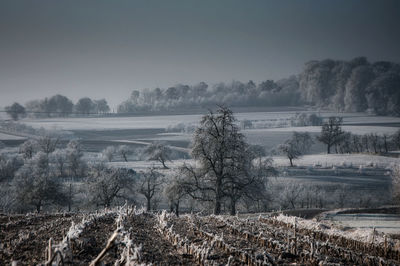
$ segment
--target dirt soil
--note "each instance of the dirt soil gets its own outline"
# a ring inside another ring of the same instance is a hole
[[[304,265],[400,265],[400,252],[396,246],[373,246],[368,243],[347,240],[342,237],[329,236],[317,231],[312,231],[295,227],[276,220],[272,217],[268,218],[251,219],[228,216],[208,216],[184,215],[180,217],[170,214],[139,213],[126,215],[121,225],[121,213],[111,212],[105,215],[93,216],[76,237],[69,239],[69,254],[63,257],[64,265],[88,265],[100,254],[113,234],[121,234],[114,242],[101,260],[101,265],[115,265],[122,257],[121,264],[125,265],[126,259],[135,264],[170,265],[285,265],[291,264]],[[16,260],[22,265],[34,265],[46,263],[46,250],[50,237],[56,243],[62,242],[72,223],[81,223],[84,214],[44,214],[26,216],[18,215],[8,216],[0,215],[0,265],[7,265]],[[124,257],[128,243],[122,239],[122,230],[135,250],[128,257]]]

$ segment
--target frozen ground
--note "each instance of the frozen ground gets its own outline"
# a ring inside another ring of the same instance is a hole
[[[83,130],[130,129],[143,129],[162,128],[181,123],[198,123],[202,115],[197,114],[195,115],[176,115],[154,116],[113,117],[70,118],[58,118],[23,120],[23,122],[34,127],[38,128],[42,127],[46,129]],[[373,116],[361,113],[334,113],[322,112],[318,113],[323,117],[328,117],[334,115],[344,117],[344,124],[388,124],[400,124],[400,117],[385,117]],[[253,121],[273,121],[289,119],[294,116],[297,112],[293,111],[285,112],[247,112],[235,113],[236,118],[240,121],[245,119]]]
[[[350,166],[357,167],[361,166],[366,167],[372,166],[382,168],[388,168],[396,164],[400,164],[400,158],[395,158],[375,155],[363,154],[313,154],[311,155],[306,155],[294,161],[294,165],[309,166],[320,165],[324,167],[328,166]],[[281,156],[274,156],[274,163],[279,166],[286,166],[289,164],[289,160],[285,157]]]
[[[356,154],[316,154],[314,155],[306,155],[294,161],[294,165],[305,166],[316,166],[327,167],[338,166],[359,168],[360,165],[365,168],[369,168],[373,167],[378,168],[389,168],[396,164],[400,164],[400,158],[394,158],[376,155]],[[143,160],[145,161],[118,162],[114,162],[111,164],[134,168],[145,168],[153,164],[158,165],[158,162]],[[288,166],[289,162],[286,157],[278,156],[273,156],[273,164],[276,166]],[[172,168],[181,164],[184,162],[189,163],[193,163],[193,160],[187,159],[183,160],[174,160],[168,163]]]
[[[353,126],[349,126],[343,125],[342,130],[350,132],[354,134],[366,134],[370,133],[383,134],[392,134],[399,130],[399,127],[381,126],[372,126],[368,125],[362,126],[363,125]],[[260,135],[264,135],[268,132],[300,132],[321,133],[321,126],[308,126],[306,127],[289,127],[275,128],[257,129],[253,129],[245,130],[245,132],[253,132],[253,134],[257,133]]]
[[[357,213],[355,214],[337,214],[330,217],[330,221],[343,226],[355,227],[365,229],[371,229],[375,228],[377,230],[385,233],[400,234],[400,214],[385,214],[363,213]]]
[[[26,138],[19,136],[8,134],[0,132],[0,140],[21,140],[26,139]]]

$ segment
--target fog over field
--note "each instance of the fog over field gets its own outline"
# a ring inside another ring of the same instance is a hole
[[[400,265],[400,2],[393,0],[312,0],[308,1],[172,0],[142,0],[22,1],[2,0],[0,7],[0,265]]]

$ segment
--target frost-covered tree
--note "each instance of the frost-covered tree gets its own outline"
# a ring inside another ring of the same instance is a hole
[[[126,162],[128,162],[127,156],[131,153],[131,150],[129,146],[125,145],[120,145],[117,150],[117,151],[124,160]]]
[[[67,154],[66,150],[62,149],[57,149],[51,154],[50,158],[54,165],[54,171],[57,177],[64,177],[66,176],[67,162]]]
[[[54,116],[66,116],[72,113],[73,107],[73,105],[72,101],[65,96],[57,94],[57,95],[51,97],[46,103],[47,105],[45,109],[47,110],[49,115],[51,114]]]
[[[40,212],[42,208],[45,204],[58,204],[63,205],[66,201],[66,196],[63,190],[62,183],[51,174],[51,171],[48,155],[43,152],[39,152],[31,159],[19,170],[15,179],[14,180],[14,186],[16,193],[17,202],[24,208],[24,206],[34,206],[37,212]]]
[[[77,140],[71,140],[67,145],[67,147],[65,151],[66,153],[66,160],[68,169],[68,173],[70,177],[75,178],[81,178],[85,176],[85,172],[86,168],[87,168],[86,163],[82,158],[83,154],[82,148],[80,142]]]
[[[88,115],[92,111],[94,107],[94,103],[93,102],[90,98],[86,97],[79,99],[75,106],[75,108],[76,112],[84,115]]]
[[[159,162],[164,166],[162,167],[166,169],[168,168],[166,164],[166,162],[171,160],[171,157],[172,151],[168,146],[161,142],[155,142],[147,146],[143,153],[145,157],[149,160],[154,160]]]
[[[393,115],[400,116],[400,71],[390,71],[380,75],[370,84],[366,90],[367,94],[368,105],[376,114],[381,115]]]
[[[368,65],[362,65],[353,69],[351,75],[347,81],[346,86],[345,97],[344,95],[345,110],[351,112],[358,112],[363,111],[367,109],[367,101],[365,95],[366,95],[365,91],[368,85],[375,77],[372,67]]]
[[[398,165],[392,168],[392,189],[393,197],[394,201],[398,204],[400,203],[400,166]]]
[[[16,102],[10,106],[6,106],[5,109],[6,113],[15,121],[24,116],[26,113],[25,107]]]
[[[95,112],[98,113],[102,114],[107,113],[110,111],[110,108],[106,100],[107,99],[101,99],[99,100],[94,100],[93,103]]]
[[[296,208],[296,205],[300,200],[301,195],[304,189],[304,187],[297,183],[289,183],[284,186],[283,192],[282,190],[281,195],[281,203],[283,208],[287,208],[294,209]]]
[[[38,148],[37,142],[31,139],[30,139],[28,140],[27,140],[19,146],[19,153],[22,154],[23,157],[27,159],[31,159]]]
[[[184,185],[187,193],[193,198],[198,200],[212,202],[214,205],[214,214],[221,214],[221,207],[225,199],[229,199],[230,209],[231,214],[236,213],[236,204],[246,193],[253,184],[261,181],[268,176],[265,171],[265,163],[254,164],[255,153],[250,152],[250,148],[236,124],[236,120],[231,110],[225,107],[220,107],[215,113],[211,112],[202,118],[194,136],[192,152],[191,153],[196,162],[196,167],[186,164],[181,167],[181,174],[185,179]]]
[[[290,165],[291,166],[293,166],[293,160],[298,158],[304,154],[308,152],[314,142],[313,141],[309,133],[307,132],[302,133],[300,132],[293,132],[292,138],[288,140],[283,144],[279,145],[278,148],[281,152],[284,155],[289,159]]]
[[[183,185],[182,186],[182,181],[178,173],[169,179],[163,191],[165,196],[168,200],[171,212],[173,211],[178,217],[179,215],[179,211],[181,200],[186,196],[186,192]]]
[[[249,129],[253,128],[253,124],[252,124],[251,120],[250,120],[245,119],[241,121],[240,124],[241,128],[244,129],[248,128]]]
[[[102,152],[102,156],[110,162],[113,160],[114,156],[114,155],[116,152],[116,148],[113,146],[109,146],[105,148]]]
[[[46,135],[47,136],[42,136],[37,139],[36,141],[38,149],[48,155],[49,154],[53,152],[56,148],[59,142],[59,138],[54,138],[50,136]]]
[[[152,206],[151,202],[156,193],[160,192],[161,188],[161,186],[163,183],[163,176],[160,172],[156,171],[154,167],[150,167],[147,171],[141,172],[139,176],[138,187],[138,192],[146,198],[146,207],[147,211],[151,211],[152,210]]]
[[[92,203],[98,206],[108,207],[112,205],[115,200],[119,198],[126,200],[128,198],[127,194],[131,194],[134,182],[135,173],[131,170],[116,168],[108,168],[103,164],[99,164],[91,167],[87,179],[87,183]]]
[[[8,156],[4,154],[0,154],[0,182],[5,181],[11,181],[14,177],[16,172],[22,167],[24,163],[22,159],[18,156]]]
[[[398,130],[391,136],[391,140],[396,149],[400,150],[400,129]]]
[[[344,133],[344,131],[342,131],[342,121],[343,121],[341,117],[329,117],[328,121],[323,124],[322,127],[321,135],[320,135],[316,138],[321,142],[327,145],[327,152],[329,155],[331,151],[331,147],[339,143]]]

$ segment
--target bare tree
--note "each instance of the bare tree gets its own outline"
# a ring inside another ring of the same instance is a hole
[[[368,134],[367,136],[369,140],[369,142],[371,145],[373,149],[375,154],[378,152],[378,148],[379,140],[378,135],[375,133],[370,133],[372,134]]]
[[[53,152],[56,148],[59,142],[59,138],[54,138],[50,136],[41,136],[41,137],[37,139],[37,145],[39,149],[40,150],[48,155],[49,154]]]
[[[293,132],[292,138],[286,141],[285,143],[278,146],[278,149],[288,158],[290,162],[290,166],[294,167],[293,166],[293,160],[298,158],[307,152],[308,152],[314,142],[313,141],[309,133],[307,132],[303,133],[297,132]]]
[[[27,159],[31,159],[36,151],[37,151],[37,142],[31,139],[27,140],[19,146],[19,153],[22,154],[23,157]]]
[[[35,207],[37,212],[40,212],[43,205],[53,203],[63,205],[66,201],[66,197],[62,187],[62,184],[50,174],[50,168],[48,156],[43,152],[39,152],[20,169],[14,181],[14,185],[16,193],[17,200],[22,206],[27,205],[31,205]]]
[[[363,136],[362,134],[361,141],[363,147],[363,151],[367,151],[365,152],[369,153],[369,139],[367,134],[364,134]]]
[[[248,128],[249,129],[253,128],[253,124],[252,121],[245,119],[241,121],[240,124],[241,128],[244,129]]]
[[[302,192],[304,188],[299,184],[291,183],[287,183],[289,184],[286,184],[281,195],[282,199],[283,206],[284,208],[288,208],[295,209],[298,202],[300,198]]]
[[[84,98],[79,99],[75,106],[75,108],[76,112],[80,113],[84,115],[88,115],[94,109],[94,105],[93,101],[89,98],[88,97],[84,97]]]
[[[385,153],[388,153],[389,149],[389,135],[387,134],[383,134],[382,138],[383,144],[384,149]]]
[[[0,182],[13,180],[17,171],[23,166],[24,162],[18,157],[20,156],[9,156],[1,154],[0,155]]]
[[[134,181],[133,177],[135,172],[124,169],[114,168],[108,168],[103,164],[99,164],[91,167],[89,173],[87,180],[89,190],[91,197],[91,201],[98,206],[102,206],[107,207],[111,206],[113,202],[117,197],[125,198],[124,193],[125,190],[129,190],[132,188]]]
[[[328,122],[324,123],[322,127],[321,135],[317,137],[317,139],[327,145],[327,152],[329,155],[331,151],[331,147],[335,145],[340,142],[341,137],[344,133],[341,128],[342,124],[343,121],[341,117],[329,117]]]
[[[104,99],[98,99],[100,100],[95,100],[93,101],[95,112],[103,114],[109,112],[110,110],[110,108],[106,100]]]
[[[400,166],[398,165],[392,168],[392,189],[393,197],[394,201],[398,204],[400,204]]]
[[[172,152],[170,148],[164,144],[160,142],[156,142],[151,144],[144,150],[144,154],[148,159],[149,160],[153,160],[158,161],[162,164],[165,169],[169,169],[168,168],[165,163],[171,160],[171,154]]]
[[[114,146],[109,146],[105,148],[102,152],[103,157],[107,159],[110,163],[114,157],[114,155],[116,151],[116,150]]]
[[[181,167],[181,173],[185,178],[184,184],[187,194],[197,200],[212,202],[214,205],[214,214],[221,214],[221,207],[225,199],[229,199],[231,215],[236,212],[236,204],[239,199],[244,196],[246,189],[256,182],[260,177],[258,167],[263,167],[263,164],[257,166],[253,164],[254,154],[249,151],[249,145],[245,142],[244,137],[240,132],[231,110],[225,107],[220,107],[215,114],[211,112],[203,117],[198,128],[196,130],[193,143],[192,156],[196,161],[196,168],[191,165],[186,164]],[[267,175],[262,175],[263,179]]]
[[[51,157],[50,157],[53,162],[55,166],[56,174],[59,177],[63,177],[66,175],[67,161],[67,153],[65,150],[61,149],[56,149],[51,155]]]
[[[351,147],[352,151],[358,153],[362,151],[362,147],[361,138],[359,135],[352,134],[351,141]]]
[[[131,153],[131,149],[126,145],[120,145],[117,150],[117,151],[123,158],[125,162],[128,162],[127,156]]]
[[[398,131],[391,136],[391,139],[395,147],[395,148],[400,150],[400,128]]]
[[[183,185],[182,186],[182,181],[179,177],[179,174],[172,176],[171,178],[166,185],[164,189],[164,194],[168,200],[169,202],[171,212],[174,211],[177,216],[179,216],[179,212],[180,204],[181,200],[186,196],[186,192]]]
[[[335,192],[336,200],[338,204],[338,207],[341,208],[345,207],[346,202],[350,194],[350,190],[348,186],[346,185],[342,185],[338,187]]]
[[[10,106],[5,107],[6,113],[11,116],[12,119],[16,121],[17,120],[26,114],[26,112],[25,108],[21,105],[18,103],[16,102]]]
[[[150,211],[152,209],[151,202],[152,199],[159,191],[163,182],[162,177],[164,176],[163,175],[155,170],[154,167],[150,167],[147,172],[141,172],[140,175],[140,179],[138,188],[138,192],[143,195],[146,199],[147,206],[146,204],[147,211]]]

